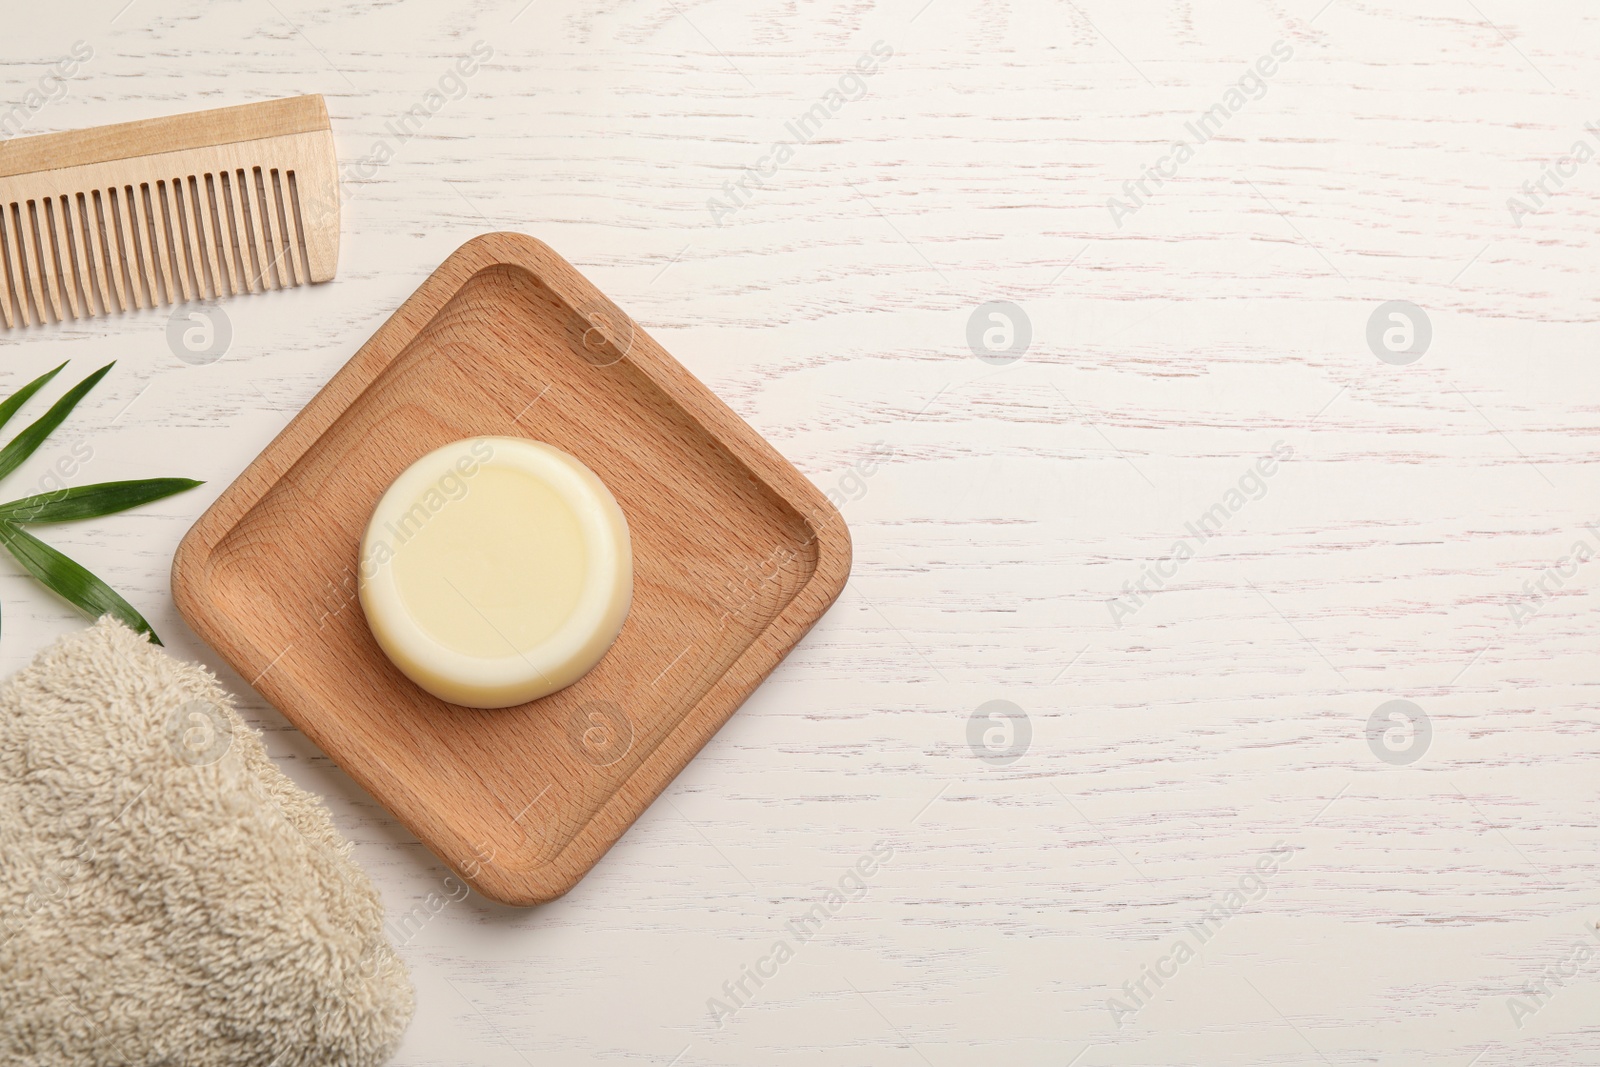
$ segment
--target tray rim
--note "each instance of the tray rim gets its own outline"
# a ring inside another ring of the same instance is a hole
[[[481,272],[499,267],[522,268],[573,310],[598,302],[613,306],[603,293],[541,240],[520,233],[494,232],[472,238],[450,255],[378,329],[219,496],[184,536],[174,556],[170,583],[177,608],[193,631],[442,861],[482,894],[501,903],[526,906],[554,899],[572,888],[652,803],[815,624],[842,592],[852,565],[852,544],[843,518],[826,496],[754,429],[635,323],[626,359],[800,516],[816,549],[815,568],[780,611],[725,668],[694,705],[548,863],[530,868],[506,868],[472,854],[450,855],[444,845],[465,845],[444,820],[418,810],[412,818],[394,809],[370,768],[347,762],[319,736],[313,715],[293,706],[296,688],[286,676],[272,677],[277,661],[208,596],[213,576],[208,567],[218,544],[320,439],[461,290]]]

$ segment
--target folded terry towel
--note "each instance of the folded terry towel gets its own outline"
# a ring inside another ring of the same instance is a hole
[[[383,1063],[397,1046],[414,1006],[410,981],[382,930],[382,905],[323,806],[279,772],[210,673],[172,657],[109,617],[47,649],[0,689],[0,1062],[44,1067],[247,1067],[364,1067]]]

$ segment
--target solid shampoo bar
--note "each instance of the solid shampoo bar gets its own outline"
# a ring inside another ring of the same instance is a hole
[[[632,556],[628,525],[616,500],[595,474],[574,457],[550,445],[518,438],[486,437],[459,441],[428,453],[401,473],[377,504],[361,544],[360,599],[375,639],[394,664],[418,685],[447,702],[477,708],[502,708],[524,703],[570,685],[596,665],[619,635],[632,601]]]

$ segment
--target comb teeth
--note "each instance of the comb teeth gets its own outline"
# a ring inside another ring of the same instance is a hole
[[[10,142],[0,164],[20,158],[10,171],[0,165],[0,321],[8,328],[74,321],[109,313],[295,287],[332,278],[336,266],[339,204],[331,136],[321,98],[309,97]],[[131,152],[146,144],[155,150],[142,157]]]
[[[311,273],[294,172],[254,167],[67,194],[0,204],[0,257],[4,263],[4,287],[0,291],[0,315],[7,327],[82,319],[99,314],[299,286],[308,283]]]

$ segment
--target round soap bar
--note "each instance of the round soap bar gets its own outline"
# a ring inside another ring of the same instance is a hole
[[[600,479],[576,458],[550,445],[518,438],[484,437],[459,441],[430,452],[401,473],[376,506],[361,543],[360,600],[377,643],[398,668],[423,689],[448,702],[473,708],[503,708],[534,700],[571,684],[596,665],[619,635],[632,601],[632,557],[629,530],[619,505]]]

